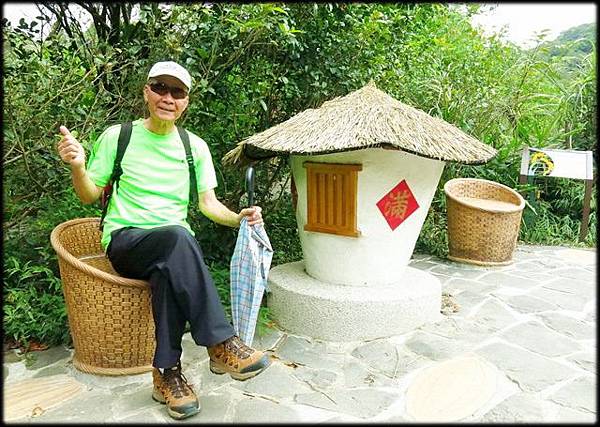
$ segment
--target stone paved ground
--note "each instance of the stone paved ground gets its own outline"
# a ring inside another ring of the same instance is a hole
[[[242,382],[209,373],[206,350],[195,345],[187,333],[184,339],[183,371],[199,393],[202,409],[201,414],[180,422],[189,423],[227,422],[396,422],[427,421],[427,407],[437,408],[436,419],[466,422],[595,422],[596,416],[596,254],[594,250],[522,245],[516,249],[513,264],[502,267],[481,267],[455,263],[430,256],[414,255],[411,265],[436,275],[442,282],[448,308],[442,320],[405,334],[366,342],[337,343],[320,341],[275,330],[255,339],[254,347],[270,350],[274,364],[258,377]],[[56,347],[24,358],[11,351],[4,354],[4,421],[86,423],[98,422],[149,423],[174,422],[167,414],[164,407],[151,399],[151,374],[122,377],[104,377],[80,373],[71,364],[72,349]],[[430,369],[466,355],[476,356],[493,377],[491,395],[477,408],[467,407],[479,390],[475,384],[461,389],[457,378],[466,377],[466,372],[450,372],[446,380],[454,378],[454,389],[421,394],[410,387]],[[29,405],[15,406],[16,395],[32,378],[52,385],[45,388],[54,398],[41,397]],[[407,405],[407,390],[411,390],[412,403]],[[426,406],[414,399],[428,399]],[[420,406],[420,412],[408,410]],[[453,391],[459,395],[447,397]]]

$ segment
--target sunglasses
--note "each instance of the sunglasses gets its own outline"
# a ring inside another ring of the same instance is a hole
[[[172,87],[165,84],[161,82],[157,82],[155,83],[151,83],[149,86],[152,91],[157,94],[163,96],[170,92],[171,96],[175,99],[181,99],[185,98],[188,94],[184,89],[177,87]]]

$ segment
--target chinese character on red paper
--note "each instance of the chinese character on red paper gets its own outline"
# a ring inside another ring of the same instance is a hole
[[[391,229],[394,230],[419,207],[419,206],[408,185],[404,179],[380,200],[377,202],[377,206],[383,215]]]

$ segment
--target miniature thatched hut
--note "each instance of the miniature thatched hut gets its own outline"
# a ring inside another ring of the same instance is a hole
[[[470,136],[454,126],[421,110],[414,108],[395,99],[377,88],[373,82],[369,82],[366,86],[347,95],[324,102],[320,108],[306,110],[277,125],[244,139],[223,158],[224,163],[235,163],[241,161],[255,161],[279,155],[304,155],[323,154],[378,147],[400,150],[431,159],[469,164],[480,164],[486,162],[496,155],[496,150]]]
[[[484,163],[495,155],[495,150],[446,122],[396,100],[380,90],[371,82],[359,90],[326,102],[319,109],[308,109],[279,124],[244,140],[224,157],[224,163],[244,163],[281,155],[288,155],[298,197],[296,212],[304,260],[272,268],[269,277],[269,306],[279,324],[294,332],[331,340],[369,339],[403,332],[438,317],[441,301],[441,288],[438,280],[432,275],[407,267],[446,161],[474,164]]]

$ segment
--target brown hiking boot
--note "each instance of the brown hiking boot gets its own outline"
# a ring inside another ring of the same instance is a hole
[[[210,359],[210,369],[212,373],[219,374],[229,373],[232,378],[238,380],[245,380],[254,376],[260,373],[270,365],[270,360],[268,356],[262,352],[251,348],[243,343],[239,337],[234,336],[221,343],[207,348]]]
[[[167,405],[167,411],[172,418],[181,419],[189,417],[196,414],[200,411],[200,404],[193,390],[182,373],[180,362],[174,367],[169,369],[165,369],[163,374],[156,368],[153,369],[153,381],[154,387],[152,395],[153,399],[159,402]]]

